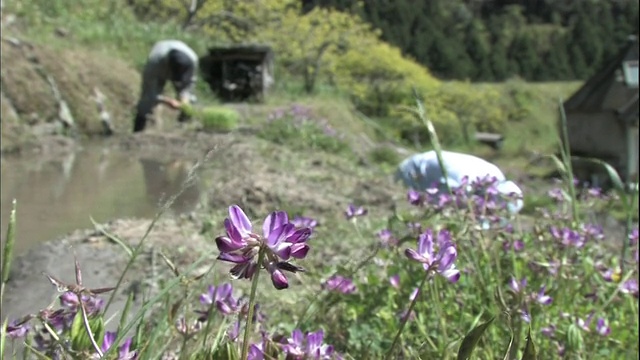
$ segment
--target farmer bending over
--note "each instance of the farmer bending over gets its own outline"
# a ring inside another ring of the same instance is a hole
[[[467,176],[469,183],[489,177],[495,178],[497,182],[496,189],[503,196],[515,195],[518,199],[508,203],[508,210],[514,214],[519,212],[523,206],[521,189],[514,183],[506,180],[505,176],[498,167],[476,156],[448,151],[442,151],[443,162],[447,173],[446,181],[440,167],[435,150],[414,155],[406,159],[400,164],[396,174],[396,180],[401,180],[406,186],[418,191],[424,191],[430,188],[436,187],[440,193],[447,193],[447,183],[453,189],[463,184],[463,179]]]
[[[192,104],[195,100],[193,89],[196,79],[196,70],[198,66],[198,56],[187,44],[177,40],[162,40],[153,45],[144,69],[142,83],[142,93],[137,106],[137,112],[134,124],[134,133],[144,130],[147,120],[147,116],[151,114],[156,105],[160,102],[166,103],[174,108],[179,108],[184,104]],[[167,98],[161,95],[167,81],[171,81],[177,94],[178,100]],[[188,115],[181,110],[178,121],[183,122],[189,119]]]

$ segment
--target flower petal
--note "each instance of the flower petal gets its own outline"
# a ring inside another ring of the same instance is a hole
[[[306,227],[304,228],[300,228],[294,231],[291,235],[287,236],[286,241],[290,243],[299,243],[307,241],[313,231],[310,228]]]
[[[276,267],[282,270],[283,270],[295,273],[298,272],[304,272],[305,270],[304,268],[294,265],[288,262],[277,262]]]
[[[409,259],[423,263],[427,263],[427,259],[426,259],[415,251],[416,250],[410,249],[406,249],[405,252],[405,254]]]
[[[282,271],[278,269],[276,269],[272,271],[271,276],[272,282],[275,288],[279,290],[285,289],[288,288],[288,281],[286,277]]]
[[[223,252],[218,256],[218,260],[240,264],[246,263],[250,260],[248,258],[242,255]]]
[[[269,238],[272,231],[283,226],[288,223],[288,216],[286,212],[281,211],[273,212],[266,217],[263,226],[263,234],[265,238]]]
[[[305,258],[310,248],[307,244],[296,243],[289,247],[290,252],[290,256],[297,259],[301,259]]]
[[[236,205],[229,206],[229,217],[232,223],[239,232],[242,237],[244,237],[250,234],[252,229],[252,225],[250,221],[246,215],[240,207]]]
[[[444,247],[440,249],[438,268],[440,271],[444,271],[450,268],[453,264],[457,257],[457,251],[454,245],[450,245]]]
[[[459,280],[460,276],[460,271],[456,269],[452,266],[453,267],[444,271],[440,272],[440,275],[447,279],[449,281],[453,283],[455,283]]]
[[[245,247],[246,243],[234,241],[230,237],[224,236],[220,236],[215,239],[215,241],[219,251],[222,253],[227,253],[235,251],[241,249],[244,245]]]

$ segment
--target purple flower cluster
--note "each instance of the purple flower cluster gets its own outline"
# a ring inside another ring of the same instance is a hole
[[[292,225],[293,223],[296,228],[308,228],[312,230],[316,228],[319,224],[318,221],[312,218],[303,216],[295,216],[291,221]]]
[[[392,247],[397,245],[399,240],[397,239],[389,229],[383,229],[376,233],[376,234],[380,240],[380,244],[384,247]]]
[[[608,336],[611,330],[607,323],[606,319],[601,317],[596,322],[595,329],[596,333],[602,336]],[[575,323],[583,330],[587,332],[591,332],[591,326],[594,315],[594,312],[591,312],[586,319],[578,318]]]
[[[413,189],[408,190],[407,195],[407,200],[411,205],[418,206],[425,206],[437,212],[447,212],[454,208],[463,209],[468,209],[478,218],[482,215],[483,219],[489,223],[499,223],[501,220],[501,215],[505,214],[511,201],[516,200],[517,194],[513,194],[508,196],[501,194],[498,188],[499,183],[496,177],[475,178],[471,181],[467,176],[462,179],[461,183],[451,189],[451,194],[443,190],[442,184],[434,184],[423,192],[419,192]]]
[[[282,211],[273,212],[265,218],[262,228],[262,235],[254,233],[251,222],[239,206],[234,205],[229,208],[229,218],[224,219],[224,225],[226,229],[226,235],[217,237],[215,241],[220,253],[218,259],[236,264],[231,270],[231,274],[237,278],[251,279],[257,270],[262,266],[270,273],[273,285],[277,289],[283,289],[288,288],[288,281],[283,271],[295,272],[304,271],[301,267],[296,266],[287,261],[291,258],[300,259],[305,258],[309,250],[309,246],[306,242],[311,234],[311,229],[306,227],[298,228],[290,222],[286,213]],[[258,264],[258,256],[261,251],[265,252],[262,263]]]
[[[330,136],[335,136],[338,134],[336,130],[332,128],[326,119],[317,117],[313,112],[311,108],[300,104],[293,104],[287,109],[283,108],[279,108],[273,111],[268,116],[266,121],[271,122],[281,120],[287,117],[291,117],[293,126],[300,128],[306,124],[313,123],[319,125],[322,129],[325,135]]]
[[[417,250],[409,249],[405,249],[405,255],[410,259],[422,263],[424,269],[428,272],[440,275],[452,282],[458,282],[461,273],[456,268],[454,263],[457,257],[457,249],[452,241],[449,233],[441,231],[436,234],[430,229],[428,229],[420,235],[417,242]]]
[[[368,212],[365,208],[361,207],[357,207],[353,204],[350,204],[347,208],[344,214],[345,214],[346,219],[349,220],[354,219],[358,217],[365,216]]]
[[[333,275],[327,280],[323,283],[322,287],[327,290],[332,291],[338,292],[344,294],[351,294],[356,292],[357,290],[356,286],[351,279],[338,275]]]
[[[223,315],[229,315],[237,313],[241,307],[241,303],[239,299],[234,298],[232,285],[229,283],[224,283],[217,287],[210,285],[207,292],[203,294],[201,294],[199,300],[202,305],[206,306],[206,310],[195,310],[202,316],[198,319],[201,321],[205,321],[210,317],[209,309],[214,308]]]
[[[128,338],[118,349],[118,355],[117,360],[134,360],[138,358],[138,352],[131,349],[132,343],[132,338]],[[117,333],[107,331],[104,336],[103,341],[101,348],[103,353],[107,352],[113,345],[117,337]]]
[[[297,329],[292,332],[291,336],[282,342],[282,351],[286,354],[286,360],[316,360],[343,359],[338,353],[334,352],[333,346],[324,343],[324,332],[321,330],[314,332],[310,332],[304,335],[301,330]]]

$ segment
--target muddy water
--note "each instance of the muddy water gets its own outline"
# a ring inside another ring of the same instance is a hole
[[[12,199],[17,199],[16,254],[22,253],[41,242],[54,239],[76,229],[93,228],[91,217],[98,222],[105,222],[116,218],[135,217],[153,217],[158,210],[160,201],[178,192],[192,164],[185,159],[157,159],[139,156],[99,144],[83,146],[81,150],[49,160],[43,160],[41,155],[30,155],[3,157],[1,163],[1,237],[4,244]],[[184,213],[193,210],[199,201],[200,192],[196,185],[184,191],[171,208],[174,213]]]

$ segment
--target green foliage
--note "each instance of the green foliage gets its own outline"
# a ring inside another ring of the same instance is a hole
[[[79,352],[88,352],[94,348],[90,336],[93,336],[93,338],[98,346],[101,347],[105,332],[104,320],[102,316],[94,316],[87,319],[87,324],[84,321],[82,312],[78,311],[75,316],[72,323],[70,335],[71,339],[72,349]],[[88,325],[92,335],[88,334],[88,330],[86,327]]]
[[[434,74],[449,79],[485,81],[504,80],[517,75],[528,80],[560,80],[585,79],[624,44],[628,35],[638,33],[638,0],[613,2],[604,0],[567,2],[496,1],[434,0],[424,3],[407,0],[395,1],[391,7],[387,1],[379,0],[366,1],[361,8],[346,0],[312,0],[306,2],[308,10],[317,7],[330,7],[356,12],[375,27],[381,29],[384,40],[400,48],[403,53],[413,57],[421,64],[430,68]],[[565,44],[576,44],[572,48]]]
[[[373,42],[368,46],[359,47],[349,50],[340,60],[340,66],[336,71],[336,79],[338,86],[344,89],[350,96],[356,107],[369,116],[385,116],[391,113],[391,104],[403,104],[411,97],[413,87],[424,93],[439,87],[440,82],[429,74],[427,70],[411,60],[403,57],[399,49],[381,42]]]
[[[376,164],[392,166],[397,166],[400,160],[400,157],[397,151],[392,147],[382,145],[384,146],[378,146],[373,149],[369,152],[369,159]]]
[[[262,138],[278,144],[284,145],[294,150],[317,150],[332,153],[351,154],[351,149],[348,143],[341,138],[328,124],[324,123],[319,119],[302,117],[297,117],[290,115],[268,120],[260,129],[257,135]]]
[[[487,321],[478,325],[471,330],[463,339],[457,354],[457,360],[465,360],[469,359],[472,353],[478,342],[488,327],[492,324],[495,319],[494,316]]]
[[[202,109],[195,114],[200,121],[205,131],[220,132],[228,132],[234,129],[238,126],[239,118],[239,114],[236,110],[228,108],[208,106]]]

